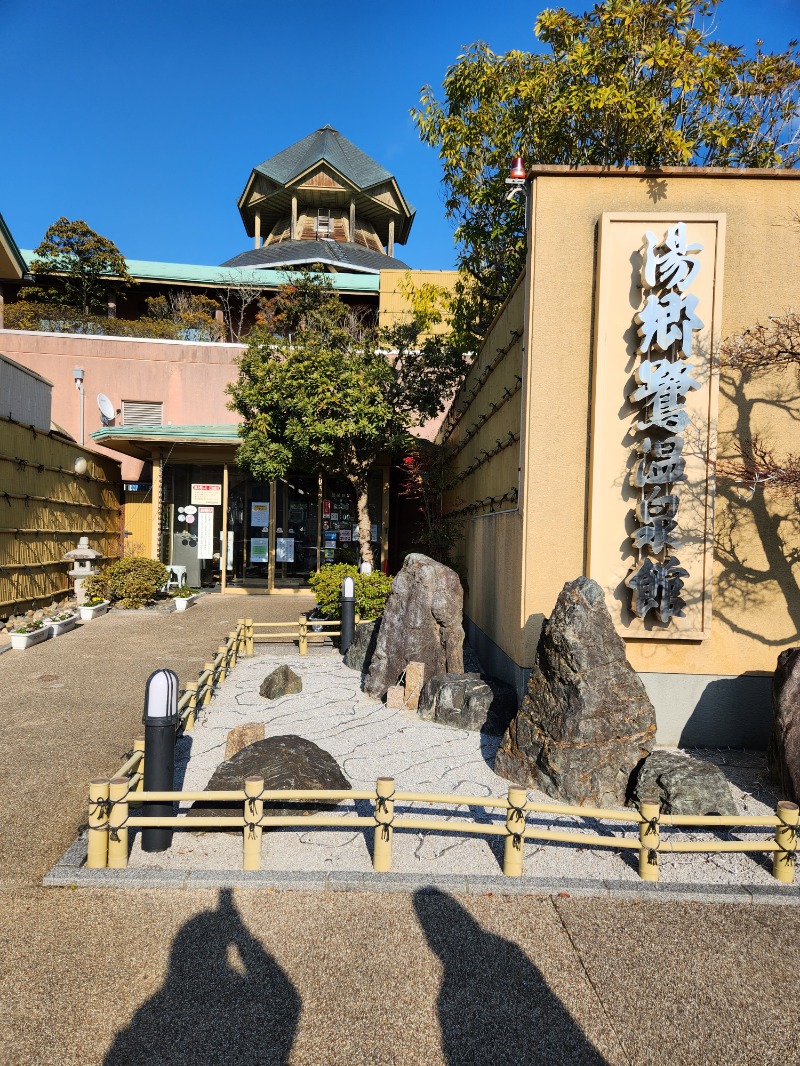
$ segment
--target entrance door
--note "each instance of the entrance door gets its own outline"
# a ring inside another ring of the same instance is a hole
[[[286,479],[276,482],[275,578],[275,588],[299,587],[307,584],[309,575],[319,567],[319,525],[320,519],[318,485],[318,477],[311,475],[289,474]]]

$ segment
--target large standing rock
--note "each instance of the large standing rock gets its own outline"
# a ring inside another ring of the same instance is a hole
[[[295,735],[282,735],[261,740],[246,747],[217,767],[204,791],[242,790],[247,776],[263,776],[265,789],[349,789],[351,785],[332,756],[312,742]],[[336,804],[326,803],[295,803],[284,805],[274,802],[264,803],[264,813],[279,814],[309,814],[332,809]],[[188,812],[188,816],[230,816],[238,812],[240,807],[236,805],[215,805],[214,801],[197,801]]]
[[[354,639],[344,656],[344,665],[349,668],[363,673],[368,670],[376,647],[382,619],[379,618],[373,621],[363,622],[356,626]]]
[[[262,681],[259,691],[260,695],[268,699],[277,699],[287,695],[300,693],[302,689],[302,680],[288,665],[284,664],[275,669]]]
[[[425,676],[463,671],[462,649],[464,637],[462,625],[463,593],[458,575],[448,567],[421,554],[408,555],[400,572],[396,577],[382,619],[380,630],[364,690],[373,697],[382,698],[390,686],[395,685],[409,662],[415,661],[425,663]]]
[[[773,724],[768,747],[768,761],[771,772],[779,784],[780,798],[800,803],[800,648],[791,648],[780,653],[772,685]]]
[[[464,729],[483,732],[492,735],[502,735],[516,712],[517,708],[516,696],[512,688],[500,682],[486,682],[478,674],[456,673],[446,673],[432,678],[425,683],[420,701],[418,712],[421,718]]]
[[[600,586],[590,579],[580,578],[563,586],[550,619],[544,623],[526,695],[498,750],[494,772],[518,784],[538,788],[554,798],[573,804],[611,807],[624,805],[631,772],[652,749],[656,730],[655,713],[639,678],[626,659],[623,641],[614,629]]]
[[[657,751],[645,758],[638,771],[631,799],[637,807],[643,800],[651,798],[658,800],[663,813],[685,815],[737,815],[738,811],[725,776],[718,767],[676,752]]]

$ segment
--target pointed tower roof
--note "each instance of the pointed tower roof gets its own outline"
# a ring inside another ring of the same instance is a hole
[[[282,185],[287,185],[323,160],[329,163],[357,188],[364,190],[381,183],[393,180],[393,175],[331,126],[325,125],[311,134],[261,163],[255,170]]]

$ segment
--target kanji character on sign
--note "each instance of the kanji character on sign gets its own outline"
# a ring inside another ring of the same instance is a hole
[[[675,519],[681,499],[677,493],[662,494],[662,483],[657,483],[650,494],[643,495],[636,507],[636,514],[639,521],[645,525],[656,519]]]
[[[677,527],[677,521],[659,517],[652,519],[637,529],[632,539],[636,547],[640,552],[647,548],[653,555],[657,555],[666,547],[677,547],[680,542],[680,537],[672,533]]]
[[[654,360],[643,360],[636,372],[636,378],[640,385],[630,396],[633,403],[644,401],[648,404],[644,419],[636,424],[641,431],[657,426],[673,434],[682,432],[691,420],[682,405],[682,401],[690,390],[701,388],[701,384],[690,376],[692,367],[684,361],[672,362],[666,359]],[[651,416],[647,420],[647,410]]]
[[[667,623],[671,617],[684,617],[685,601],[679,596],[684,586],[683,577],[689,576],[688,572],[680,566],[679,561],[674,555],[662,562],[658,562],[646,557],[628,577],[625,582],[633,591],[632,605],[634,612],[643,619],[652,610],[657,611],[660,621]]]
[[[650,231],[646,231],[643,255],[642,282],[649,289],[657,285],[674,286],[682,293],[690,286],[700,269],[700,260],[689,256],[703,251],[703,245],[698,243],[686,246],[686,223],[679,222],[668,228],[663,244],[659,244],[658,238]],[[659,247],[664,249],[663,254],[656,254]]]
[[[644,308],[636,313],[635,319],[639,325],[639,332],[642,338],[639,348],[639,353],[646,353],[654,342],[661,351],[667,352],[675,342],[680,341],[679,352],[687,358],[691,358],[693,345],[693,332],[704,328],[704,324],[695,313],[699,298],[693,294],[682,296],[676,292],[668,292],[660,296],[652,294],[647,297]]]

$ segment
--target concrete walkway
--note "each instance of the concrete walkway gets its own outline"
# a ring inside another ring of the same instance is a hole
[[[115,615],[29,652],[0,655],[3,847],[0,904],[0,997],[0,1062],[9,1064],[292,1063],[304,1066],[526,1064],[785,1064],[795,1055],[791,1006],[800,990],[800,907],[616,902],[565,897],[455,896],[440,892],[396,893],[44,889],[41,880],[84,822],[86,781],[114,769],[139,729],[143,682],[154,667],[169,665],[186,681],[244,613],[262,621],[295,617],[302,604],[293,598],[206,597],[184,616]]]

